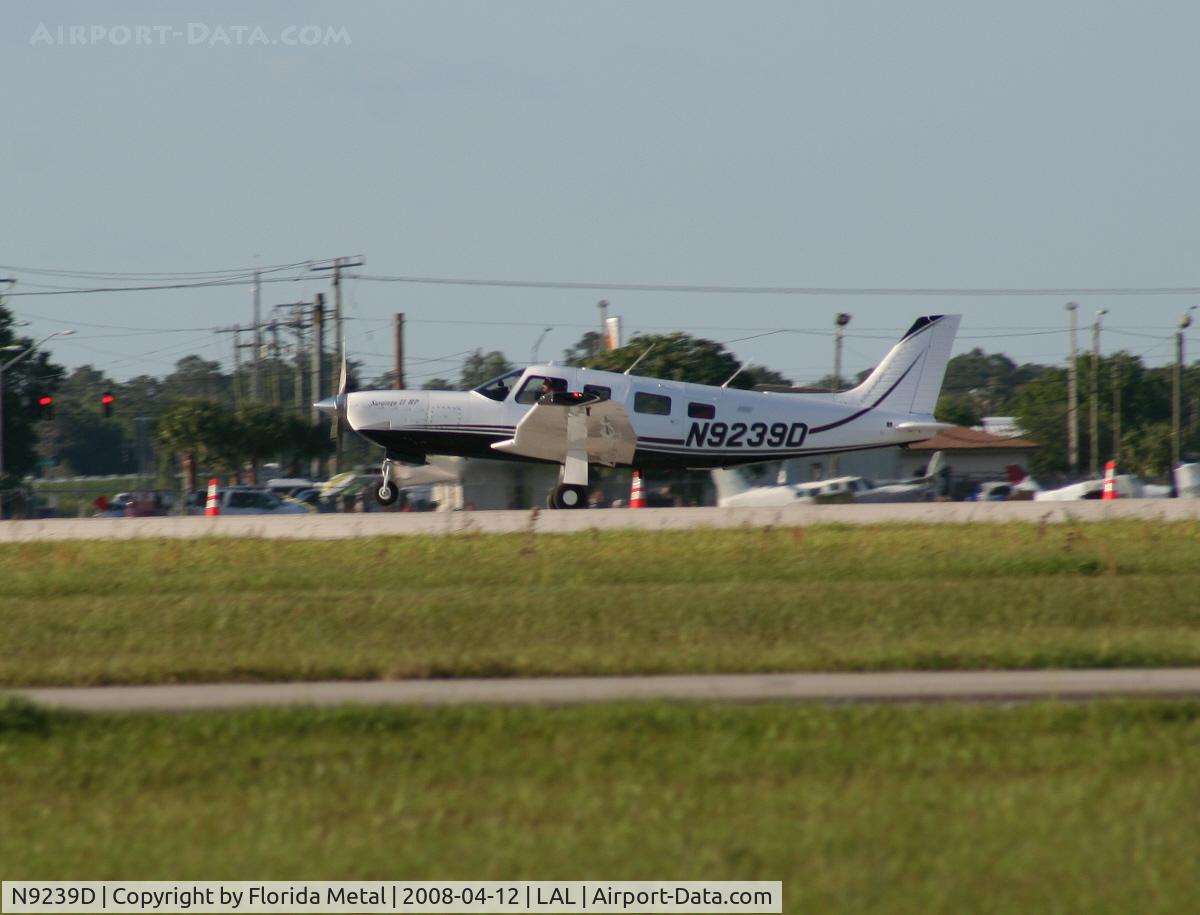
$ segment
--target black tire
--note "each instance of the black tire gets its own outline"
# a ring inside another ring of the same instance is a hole
[[[588,507],[587,491],[585,486],[565,485],[556,486],[551,495],[551,507],[557,509],[579,509]]]
[[[393,484],[390,483],[385,486],[381,485],[375,489],[375,497],[377,502],[384,506],[389,506],[395,503],[399,494],[398,488]]]

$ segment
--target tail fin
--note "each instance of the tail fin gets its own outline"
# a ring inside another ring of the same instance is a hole
[[[912,326],[864,382],[857,387],[838,396],[842,401],[867,405],[882,405],[889,411],[932,417],[941,388],[954,339],[960,322],[961,315],[936,315],[917,318]]]

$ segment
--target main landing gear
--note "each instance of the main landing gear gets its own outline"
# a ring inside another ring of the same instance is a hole
[[[375,491],[375,498],[382,506],[389,506],[395,503],[399,494],[399,490],[391,481],[392,460],[386,457],[382,463],[382,481]]]
[[[547,502],[549,508],[556,509],[573,509],[584,508],[588,506],[586,485],[560,484],[550,492]]]
[[[551,491],[548,501],[549,507],[555,509],[582,509],[588,507],[589,464],[587,446],[586,412],[579,408],[570,408],[567,414],[567,444],[560,473],[560,483]]]

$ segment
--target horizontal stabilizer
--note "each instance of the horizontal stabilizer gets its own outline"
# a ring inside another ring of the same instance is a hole
[[[911,441],[919,441],[928,439],[933,437],[943,430],[953,428],[955,424],[936,422],[900,422],[893,427],[899,431],[912,435]]]

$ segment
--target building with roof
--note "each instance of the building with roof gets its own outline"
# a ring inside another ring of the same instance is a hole
[[[1010,466],[1016,466],[1027,472],[1030,458],[1040,445],[1024,437],[999,435],[979,429],[956,426],[941,431],[931,439],[909,445],[899,450],[897,468],[899,477],[915,476],[927,463],[934,452],[942,451],[953,480],[979,481],[1005,477]]]

